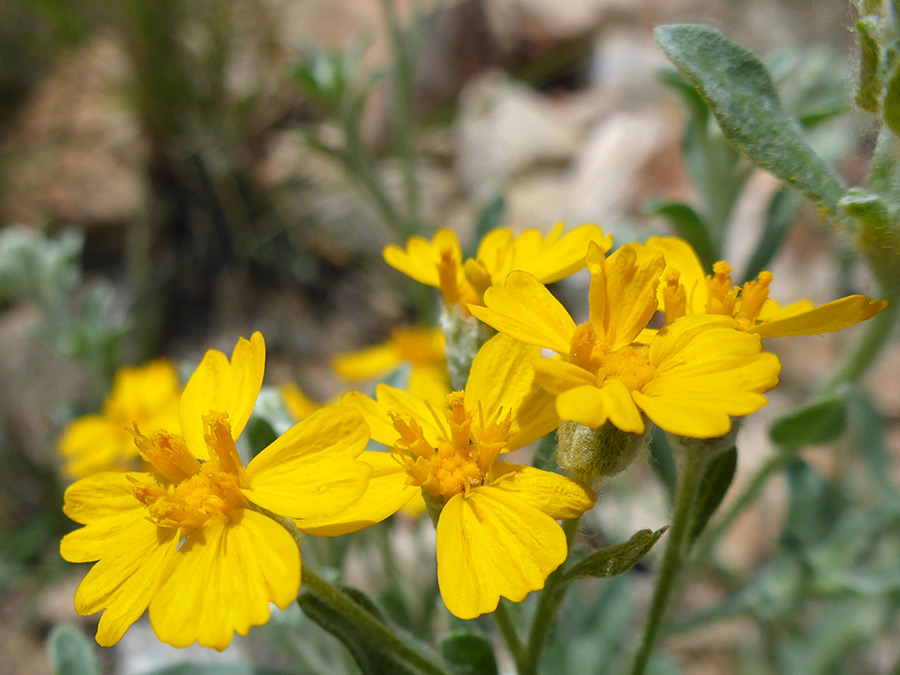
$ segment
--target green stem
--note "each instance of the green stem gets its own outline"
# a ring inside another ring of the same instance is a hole
[[[662,623],[676,578],[685,560],[685,538],[700,479],[706,459],[702,453],[690,452],[685,454],[684,464],[678,480],[672,524],[668,532],[668,538],[661,565],[657,578],[640,648],[633,664],[632,675],[642,675],[652,653],[659,630]]]
[[[900,308],[900,303],[894,302],[869,321],[863,334],[853,347],[836,373],[819,391],[812,399],[826,397],[845,385],[851,385],[859,381],[876,360],[883,346],[891,336]],[[691,571],[708,559],[718,541],[730,528],[745,508],[753,502],[771,477],[786,467],[796,456],[801,448],[779,447],[775,455],[770,457],[744,487],[739,495],[716,521],[709,526],[695,545],[690,564]]]
[[[453,675],[450,671],[437,662],[437,657],[417,648],[412,641],[408,642],[400,635],[361,607],[341,589],[313,572],[307,564],[302,566],[302,587],[341,614],[356,627],[358,634],[367,636],[373,643],[378,644],[384,649],[392,652],[425,675]],[[303,546],[303,536],[292,520],[275,515],[258,507],[253,508],[271,517],[291,534],[301,551]]]
[[[524,647],[508,611],[507,606],[502,598],[496,610],[492,615],[497,626],[516,664],[517,670],[521,672],[522,666],[525,660],[525,656]]]
[[[569,584],[563,584],[568,559],[548,577],[544,588],[541,592],[532,622],[528,638],[521,660],[516,662],[519,675],[535,675],[539,670],[543,654],[550,631],[555,622],[555,617],[565,597]],[[563,527],[567,540],[567,545],[570,552],[574,541],[580,518],[564,521]]]
[[[302,583],[307,590],[355,625],[360,635],[367,635],[374,643],[378,644],[384,649],[392,652],[424,674],[433,675],[451,675],[450,671],[436,662],[436,658],[418,649],[409,643],[383,623],[362,608],[339,588],[333,585],[312,571],[308,566],[304,566],[302,572]]]
[[[403,162],[404,178],[404,192],[406,205],[405,224],[408,237],[419,232],[419,195],[416,166],[416,158],[412,130],[412,97],[414,66],[413,46],[409,34],[405,34],[399,22],[393,0],[382,0],[382,6],[394,53],[394,131],[399,153]]]

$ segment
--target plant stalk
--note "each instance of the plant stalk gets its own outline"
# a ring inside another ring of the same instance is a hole
[[[677,486],[672,524],[668,532],[668,538],[645,626],[641,644],[632,667],[631,675],[642,675],[649,661],[664,617],[675,581],[686,559],[685,539],[706,458],[702,453],[689,452],[685,455]]]

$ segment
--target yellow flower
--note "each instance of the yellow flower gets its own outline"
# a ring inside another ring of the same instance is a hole
[[[738,329],[758,334],[761,338],[820,334],[839,330],[871,318],[889,304],[884,300],[874,301],[863,295],[852,295],[816,307],[808,300],[802,300],[782,307],[767,295],[774,276],[768,271],[761,272],[756,280],[747,282],[740,287],[732,286],[731,267],[723,260],[714,265],[712,275],[705,275],[698,257],[688,243],[675,237],[653,237],[648,240],[645,246],[635,245],[639,256],[651,256],[658,252],[665,254],[666,265],[659,291],[659,300],[668,324],[681,316],[706,314],[730,316],[736,319]]]
[[[681,436],[704,438],[724,436],[731,428],[731,417],[750,414],[767,402],[761,394],[776,386],[780,365],[775,355],[761,353],[760,339],[756,335],[735,330],[736,320],[723,316],[686,316],[658,332],[646,346],[634,343],[657,309],[657,282],[665,264],[662,254],[638,257],[632,245],[623,246],[606,260],[601,249],[591,243],[586,257],[591,276],[589,300],[590,321],[577,326],[566,310],[536,278],[524,272],[511,273],[502,287],[495,287],[485,292],[485,307],[469,307],[474,315],[497,330],[526,343],[555,350],[562,358],[542,359],[535,364],[539,383],[556,396],[556,409],[560,418],[597,429],[608,421],[625,432],[642,433],[645,427],[641,411],[663,429]]]
[[[138,453],[129,430],[134,422],[151,432],[161,428],[174,433],[179,433],[178,410],[181,390],[175,368],[168,360],[159,359],[137,367],[124,367],[116,373],[111,391],[104,403],[102,415],[85,415],[72,420],[63,431],[56,447],[64,461],[64,472],[71,477],[78,478],[102,471],[117,469],[134,468]]]
[[[498,335],[483,346],[475,358],[465,391],[450,394],[442,410],[401,390],[379,385],[375,400],[351,391],[343,402],[359,409],[370,425],[373,439],[391,448],[391,453],[369,452],[363,457],[375,465],[367,493],[344,513],[332,518],[298,521],[304,531],[329,536],[355,531],[386,518],[421,493],[437,516],[436,537],[439,588],[448,610],[464,620],[495,610],[501,596],[518,603],[528,592],[542,588],[547,576],[567,558],[566,538],[556,520],[575,518],[592,507],[595,497],[591,489],[557,474],[498,460],[500,454],[523,447],[554,429],[557,422],[550,397],[535,386],[531,362],[539,356],[539,349]]]
[[[150,620],[159,639],[177,647],[198,643],[221,650],[228,646],[235,630],[240,634],[269,620],[270,602],[283,609],[295,600],[300,584],[300,557],[292,536],[265,512],[295,519],[331,516],[358,498],[365,489],[370,467],[356,460],[368,442],[368,430],[359,412],[344,407],[321,410],[287,431],[244,467],[234,445],[251,414],[263,380],[265,348],[262,336],[255,332],[250,341],[240,339],[230,360],[220,351],[209,350],[185,388],[180,407],[182,437],[163,430],[148,438],[134,428],[134,443],[153,471],[142,473],[99,473],[74,483],[66,492],[64,512],[84,527],[65,536],[61,543],[61,555],[70,562],[96,562],[75,593],[75,609],[84,616],[103,610],[96,638],[102,646],[114,645],[149,605]]]
[[[543,283],[552,283],[572,274],[584,267],[584,251],[587,243],[592,240],[606,252],[612,247],[612,235],[604,235],[601,227],[589,224],[579,226],[563,235],[564,225],[558,222],[545,238],[538,229],[530,229],[517,236],[508,228],[497,228],[488,233],[481,242],[475,258],[464,261],[458,240],[453,230],[445,229],[438,230],[431,242],[421,237],[411,237],[405,250],[391,244],[384,249],[384,258],[388,264],[419,282],[439,288],[446,306],[458,305],[465,309],[466,304],[481,304],[484,291],[493,285],[502,283],[512,270],[522,270],[531,273]]]
[[[398,327],[393,330],[389,338],[383,343],[336,357],[332,365],[338,377],[346,381],[360,381],[383,377],[406,363],[411,365],[407,389],[412,394],[434,402],[443,401],[450,389],[445,352],[445,340],[442,330],[418,327]]]

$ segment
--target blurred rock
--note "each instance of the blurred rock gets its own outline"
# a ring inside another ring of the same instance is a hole
[[[39,84],[0,145],[0,155],[4,156],[3,200],[0,204],[0,222],[36,223],[45,220],[88,227],[100,224],[120,223],[133,218],[144,209],[145,189],[142,172],[147,153],[136,119],[123,105],[120,88],[128,62],[118,43],[105,37],[98,37],[84,47],[65,57],[52,75]]]
[[[564,163],[575,150],[577,138],[573,129],[562,125],[552,105],[539,95],[523,85],[513,82],[498,72],[492,72],[473,81],[462,94],[456,128],[458,151],[456,166],[464,191],[477,203],[484,203],[504,191],[511,177],[535,165],[543,163]]]

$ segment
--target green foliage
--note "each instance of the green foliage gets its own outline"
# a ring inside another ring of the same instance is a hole
[[[569,581],[580,578],[594,577],[605,578],[622,574],[630,569],[646,555],[657,541],[668,528],[664,527],[655,531],[646,529],[636,532],[628,541],[603,548],[580,561],[569,569],[566,573],[565,580]]]
[[[689,205],[679,202],[666,202],[658,200],[650,200],[644,206],[645,212],[649,215],[657,215],[665,217],[677,235],[688,242],[697,254],[704,269],[711,270],[713,265],[719,258],[710,240],[708,228],[702,217]]]
[[[845,396],[841,394],[813,403],[781,417],[775,421],[770,429],[770,435],[773,441],[785,448],[796,448],[808,445],[825,443],[837,437],[843,432],[845,425]]]
[[[876,114],[879,112],[883,86],[881,79],[882,64],[880,47],[876,38],[877,26],[876,20],[870,16],[859,20],[855,24],[860,43],[861,56],[858,88],[855,100],[860,107]]]
[[[48,656],[55,675],[100,675],[100,669],[92,643],[78,630],[68,625],[58,625],[52,630],[48,639]]]
[[[463,675],[496,675],[498,670],[496,661],[491,643],[484,636],[471,633],[450,635],[441,642],[441,651],[445,658],[456,667],[456,671]]]
[[[803,138],[799,124],[784,110],[771,78],[764,65],[750,52],[708,26],[687,24],[660,26],[655,32],[659,46],[692,84],[707,103],[718,121],[723,133],[736,149],[757,165],[769,171],[832,213],[837,213],[837,203],[845,191],[841,182],[812,150]]]
[[[703,531],[712,516],[720,505],[734,478],[737,464],[737,449],[733,447],[717,455],[704,464],[700,479],[698,491],[692,508],[686,536],[687,545],[691,545]]]
[[[273,669],[271,668],[240,664],[210,664],[186,662],[169,666],[146,673],[146,675],[288,675],[287,671]]]
[[[800,204],[800,199],[793,191],[781,190],[773,196],[768,208],[765,225],[743,275],[744,282],[754,280],[760,272],[768,268],[772,260],[780,249],[786,238]]]

